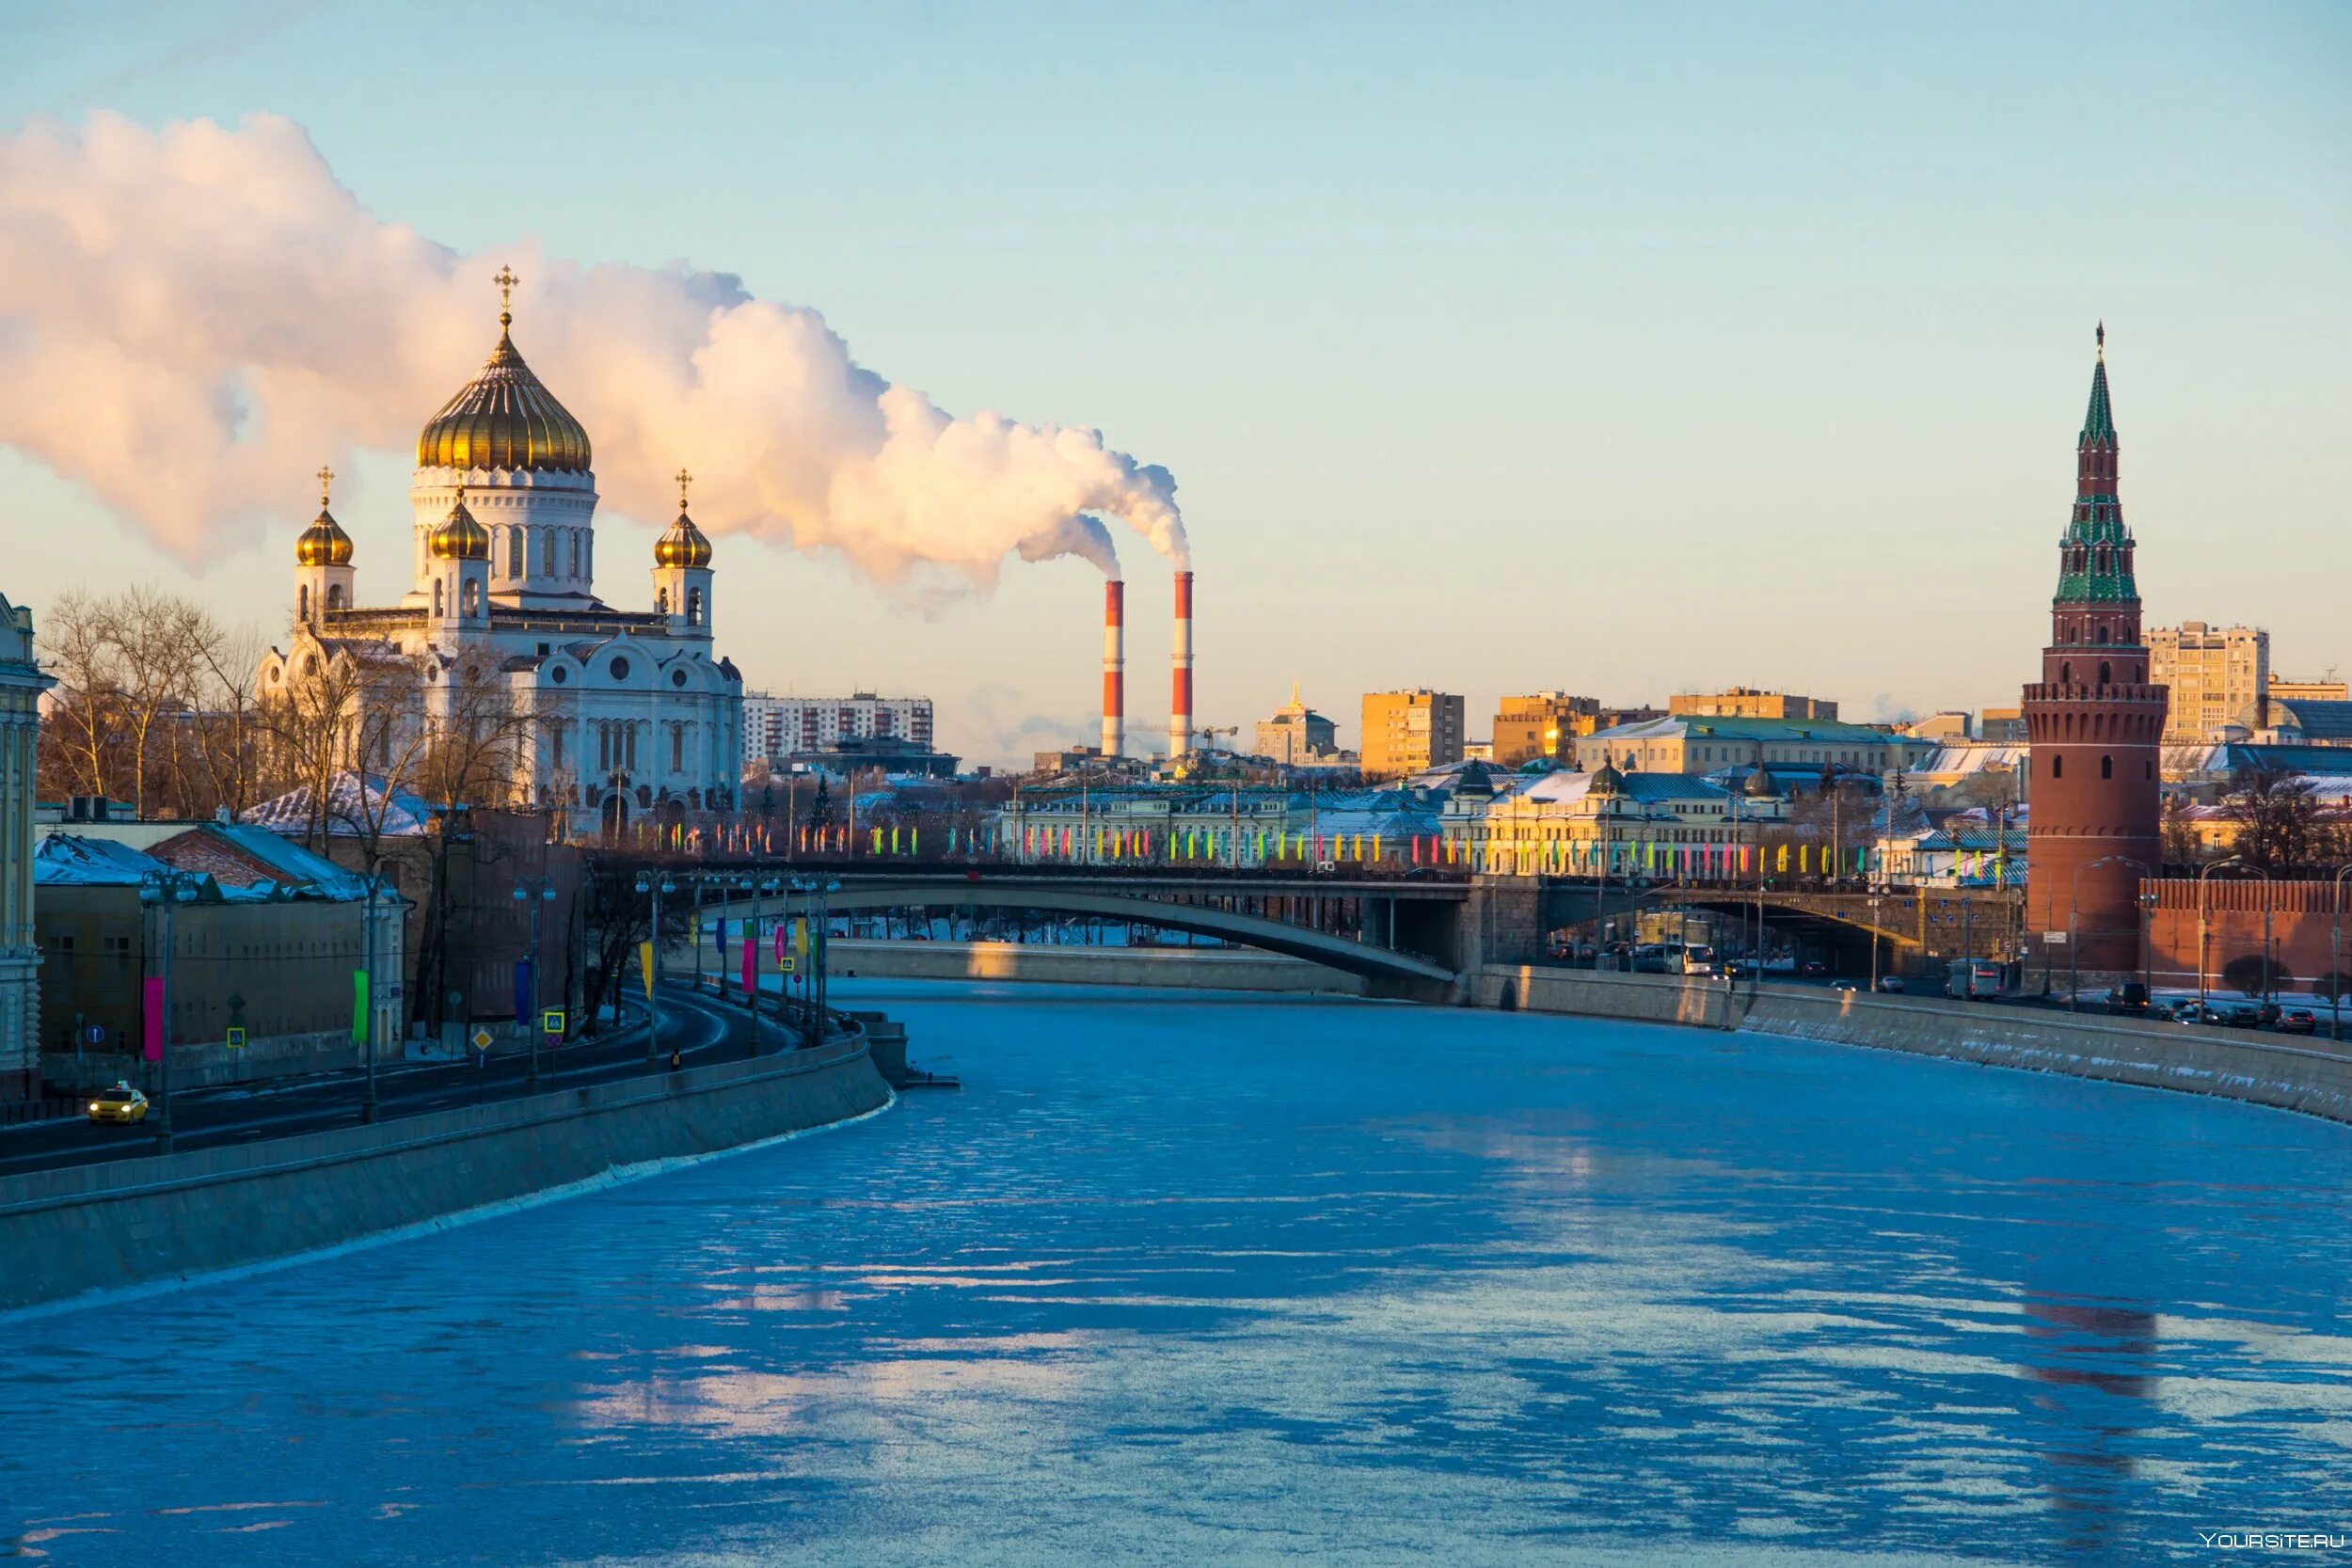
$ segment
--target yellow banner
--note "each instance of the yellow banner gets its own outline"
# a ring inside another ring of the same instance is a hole
[[[641,972],[646,995],[649,1001],[653,994],[654,958],[654,943],[649,941],[640,944]]]

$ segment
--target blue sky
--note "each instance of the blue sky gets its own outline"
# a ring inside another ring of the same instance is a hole
[[[2351,671],[2342,452],[2352,416],[2352,11],[2341,7],[2155,8],[605,7],[89,5],[0,13],[0,129],[110,107],[144,122],[274,111],[304,123],[342,182],[374,212],[464,250],[531,235],[558,256],[736,271],[755,294],[820,309],[864,363],[954,409],[1100,427],[1111,444],[1176,473],[1200,569],[1200,708],[1205,722],[1248,724],[1301,687],[1352,737],[1361,691],[1402,684],[1465,691],[1477,717],[1503,691],[1562,687],[1625,703],[1742,680],[1843,698],[1856,713],[2010,703],[2036,665],[2098,319],[2107,321],[2126,501],[2151,619],[2266,624],[2281,672]],[[721,540],[720,641],[758,686],[929,692],[947,744],[988,761],[1090,733],[1099,656],[1097,579],[1076,562],[1011,568],[997,594],[926,619],[897,611],[843,563]],[[278,620],[291,537],[187,575],[69,483],[0,451],[0,506],[12,520],[8,596],[30,604],[129,571],[185,588],[239,619]],[[1131,729],[1165,714],[1166,572],[1128,540]],[[396,593],[405,456],[386,451],[358,476],[363,597]],[[638,605],[649,528],[606,512],[599,589]]]

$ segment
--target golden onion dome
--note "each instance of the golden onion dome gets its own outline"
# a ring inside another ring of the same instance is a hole
[[[511,312],[502,300],[500,340],[478,376],[456,393],[424,427],[418,441],[418,467],[585,471],[591,467],[591,445],[585,430],[528,367],[510,340]],[[497,278],[504,294],[516,279],[503,268]]]
[[[488,561],[491,550],[491,540],[487,530],[475,519],[466,505],[461,488],[454,505],[443,522],[435,529],[428,541],[429,551],[434,559]]]
[[[301,566],[348,565],[353,558],[353,543],[328,510],[331,482],[334,475],[330,467],[323,467],[316,475],[321,484],[321,513],[296,539],[296,562]]]
[[[680,487],[680,511],[675,522],[657,540],[654,554],[657,566],[707,568],[712,556],[712,548],[708,539],[692,521],[687,511],[688,489],[692,476],[682,467],[674,478]]]
[[[712,559],[712,547],[708,539],[685,513],[681,512],[676,520],[658,540],[654,551],[656,563],[660,566],[707,568]]]
[[[353,558],[353,541],[325,508],[296,540],[296,562],[302,566],[348,565]]]

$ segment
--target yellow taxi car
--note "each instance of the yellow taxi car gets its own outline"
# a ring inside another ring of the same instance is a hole
[[[119,1080],[114,1086],[98,1092],[87,1103],[87,1116],[91,1122],[141,1123],[147,1118],[149,1103],[143,1093]]]

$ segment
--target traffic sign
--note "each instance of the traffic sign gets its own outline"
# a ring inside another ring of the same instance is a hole
[[[478,1028],[470,1038],[477,1050],[486,1053],[494,1042],[494,1036],[485,1028]]]
[[[106,1034],[104,1027],[98,1024],[88,1024],[85,1030],[85,1041],[91,1046],[102,1044],[105,1041]]]
[[[246,1047],[247,1040],[247,1030],[241,1026],[230,1026],[226,1031],[226,1044],[229,1049],[240,1050]]]
[[[780,959],[781,974],[787,975],[794,974],[796,969],[796,958],[788,953]]]
[[[562,1009],[544,1009],[541,1016],[541,1023],[543,1032],[549,1035],[560,1036],[565,1032],[565,1012]]]

